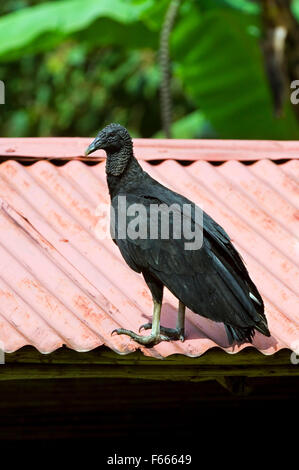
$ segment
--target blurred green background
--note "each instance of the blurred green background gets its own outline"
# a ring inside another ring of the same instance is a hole
[[[163,137],[159,92],[161,77],[158,60],[159,42],[162,25],[171,0],[58,0],[54,1],[20,0],[7,0],[0,5],[0,78],[6,85],[6,104],[1,106],[0,136],[91,136],[109,122],[118,122],[128,127],[133,136],[152,137]],[[290,103],[289,92],[290,82],[298,72],[298,48],[296,26],[287,19],[288,43],[284,52],[283,70],[271,69],[266,73],[266,58],[261,43],[277,18],[283,19],[283,14],[277,14],[275,0],[267,0],[271,8],[269,18],[264,17],[263,1],[243,0],[182,0],[170,38],[171,70],[171,91],[173,107],[172,136],[179,138],[201,138],[299,139],[299,111]],[[299,0],[285,1],[285,7],[293,17],[299,19]],[[284,93],[279,82],[279,73],[285,78]],[[278,79],[271,82],[271,73],[278,75]],[[272,60],[270,43],[268,66]]]

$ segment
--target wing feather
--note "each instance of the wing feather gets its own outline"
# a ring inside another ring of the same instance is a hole
[[[138,272],[148,270],[158,279],[186,305],[195,312],[214,320],[242,327],[252,326],[265,319],[263,301],[256,287],[250,277],[241,257],[232,244],[228,235],[223,228],[219,225],[207,214],[203,212],[202,226],[203,234],[203,243],[201,248],[197,250],[184,250],[184,243],[191,242],[183,237],[177,240],[172,236],[174,219],[170,217],[170,238],[166,240],[161,239],[161,232],[157,239],[131,238],[119,239],[115,240],[124,258],[131,268]],[[150,204],[158,203],[170,206],[175,203],[183,214],[183,204],[191,204],[192,209],[189,222],[194,231],[196,221],[193,215],[196,207],[193,202],[161,185],[147,175],[148,180],[146,185],[131,193],[126,193],[126,207],[133,204],[142,204],[145,210],[139,220],[139,224],[145,224],[149,234],[150,211]],[[112,202],[117,216],[117,196]]]

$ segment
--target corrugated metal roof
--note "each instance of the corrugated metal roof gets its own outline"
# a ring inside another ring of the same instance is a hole
[[[104,344],[116,352],[124,354],[140,348],[147,355],[161,357],[176,353],[197,357],[208,349],[217,346],[228,352],[236,352],[245,347],[228,347],[224,326],[187,311],[185,342],[163,342],[152,348],[144,348],[125,336],[111,336],[111,330],[122,326],[137,331],[140,325],[152,318],[152,301],[149,291],[141,275],[136,274],[126,265],[117,248],[110,239],[99,240],[94,231],[100,219],[96,209],[100,203],[109,203],[104,163],[88,166],[79,161],[72,161],[58,167],[46,161],[40,161],[28,167],[11,160],[0,164],[0,338],[7,352],[12,352],[25,345],[32,345],[45,354],[65,345],[78,351],[87,351]],[[299,248],[298,238],[299,210],[298,186],[299,162],[295,160],[279,165],[269,160],[262,160],[248,166],[236,161],[229,161],[217,167],[205,161],[198,161],[186,166],[170,160],[155,166],[142,162],[143,168],[155,178],[198,203],[226,229],[242,256],[265,301],[267,315],[272,338],[266,338],[257,332],[253,345],[264,354],[271,354],[282,348],[299,349],[299,270],[298,266]],[[162,325],[169,326],[175,325],[177,302],[166,289],[162,313]]]
[[[266,159],[275,160],[297,158],[299,153],[299,141],[263,141],[241,140],[187,139],[140,139],[134,139],[135,158],[146,160],[163,160],[167,159],[180,160],[203,160],[216,161],[235,160],[242,161]],[[45,137],[35,138],[0,138],[0,160],[12,158],[28,160],[53,159],[53,158],[71,160],[69,159],[89,160],[90,158],[83,155],[92,138],[75,138],[67,137],[51,138]],[[100,150],[92,154],[93,160],[105,158],[105,153]]]

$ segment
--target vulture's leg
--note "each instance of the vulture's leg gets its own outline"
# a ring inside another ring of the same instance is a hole
[[[180,301],[179,300],[178,314],[176,326],[176,329],[160,326],[160,332],[164,334],[170,339],[179,340],[184,341],[185,319],[185,305]],[[146,330],[152,328],[153,330],[153,326],[151,322],[146,324],[142,325],[139,330],[144,329]]]
[[[119,335],[124,334],[129,336],[133,339],[140,344],[145,345],[151,345],[159,343],[161,341],[169,341],[168,336],[160,335],[160,317],[162,304],[163,290],[163,286],[160,282],[155,280],[152,276],[147,273],[143,273],[145,279],[152,293],[153,299],[153,304],[154,304],[152,321],[151,325],[152,331],[150,335],[146,336],[139,335],[132,331],[121,328],[114,330],[111,334],[115,333]]]
[[[158,302],[154,300],[153,318],[151,326],[152,327],[152,331],[151,335],[147,336],[143,336],[135,333],[135,332],[121,328],[113,330],[111,334],[117,333],[118,335],[123,334],[130,336],[133,339],[140,344],[145,345],[149,345],[156,344],[161,341],[170,341],[168,337],[160,334],[160,317],[162,302]]]

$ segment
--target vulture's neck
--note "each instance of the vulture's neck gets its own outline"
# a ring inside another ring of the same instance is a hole
[[[110,197],[111,199],[119,193],[120,191],[124,193],[129,192],[132,187],[138,184],[139,178],[142,178],[143,171],[140,165],[137,160],[134,156],[132,150],[130,154],[127,161],[123,172],[116,176],[109,172],[109,165],[106,164],[106,169],[107,181]],[[111,156],[114,160],[118,156],[107,155],[107,161]]]

